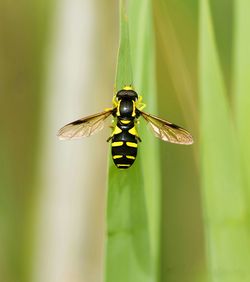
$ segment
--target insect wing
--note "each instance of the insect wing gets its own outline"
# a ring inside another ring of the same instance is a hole
[[[166,141],[172,143],[188,145],[193,143],[193,139],[190,133],[184,129],[176,125],[164,120],[157,117],[144,112],[140,112],[143,117],[148,123],[152,129],[156,137],[160,138],[161,140]]]
[[[104,121],[112,112],[112,110],[108,110],[100,113],[83,118],[70,123],[61,128],[58,132],[57,136],[58,136],[60,140],[64,140],[77,139],[84,137],[88,137],[98,132],[103,129],[104,125]]]

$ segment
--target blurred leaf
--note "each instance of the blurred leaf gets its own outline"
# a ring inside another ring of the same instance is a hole
[[[0,254],[0,280],[7,282],[11,281],[28,282],[33,261],[32,237],[33,227],[34,203],[38,190],[36,186],[36,170],[39,145],[39,128],[38,124],[40,119],[43,81],[44,77],[44,57],[47,47],[51,13],[54,1],[24,1],[14,4],[9,1],[0,1],[0,63],[0,102],[3,106],[0,113],[1,127],[1,133],[5,132],[1,138],[0,154],[2,162],[2,170],[0,179],[1,217],[1,232],[0,239],[2,247]]]
[[[204,217],[206,226],[207,256],[211,281],[229,282],[229,281],[250,281],[249,266],[250,257],[249,250],[249,242],[247,216],[247,208],[244,188],[242,178],[238,142],[227,97],[215,42],[211,18],[209,5],[207,0],[202,0],[200,7],[200,69],[201,133],[201,161],[202,169],[201,180],[203,192],[204,210]]]
[[[250,148],[249,144],[250,136],[250,129],[249,125],[250,117],[250,94],[249,96],[250,88],[250,58],[249,54],[250,46],[250,39],[249,35],[250,19],[248,12],[250,8],[250,1],[235,1],[235,22],[234,39],[235,37],[234,46],[234,91],[235,111],[236,117],[237,131],[240,141],[240,146],[239,146],[243,160],[243,167],[245,179],[247,187],[247,200],[250,201],[250,168],[249,164],[250,156]]]
[[[202,281],[200,277],[206,277],[206,269],[202,213],[199,164],[199,140],[198,136],[199,116],[197,78],[198,8],[198,2],[193,0],[181,1],[172,0],[168,1],[159,0],[154,2],[157,48],[157,74],[160,116],[184,127],[192,133],[195,141],[192,146],[182,146],[161,142],[161,165],[163,187],[162,192],[162,251],[162,281],[178,282],[183,281],[187,282]]]

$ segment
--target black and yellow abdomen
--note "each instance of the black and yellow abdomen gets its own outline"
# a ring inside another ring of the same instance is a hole
[[[134,128],[134,122],[130,120],[130,123],[126,125],[121,125],[120,121],[118,121],[117,126],[115,129],[116,134],[113,135],[112,142],[112,157],[115,164],[118,168],[120,168],[125,169],[130,167],[134,162],[136,158],[137,154],[137,140],[135,135],[130,133],[132,132],[133,133],[135,129]],[[120,129],[121,131],[122,132],[118,133]]]

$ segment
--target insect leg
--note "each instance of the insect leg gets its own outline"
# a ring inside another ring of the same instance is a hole
[[[105,141],[109,142],[113,137],[113,135],[112,135]]]
[[[141,138],[139,136],[135,136],[135,137],[138,142],[142,142]]]
[[[111,125],[108,127],[111,128],[113,132],[110,137],[106,140],[108,142],[113,138],[114,134],[114,132],[115,126]],[[113,120],[113,122],[114,122],[114,121]]]

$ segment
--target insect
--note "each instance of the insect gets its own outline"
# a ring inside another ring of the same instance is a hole
[[[138,143],[141,141],[136,128],[138,122],[138,118],[141,116],[146,120],[151,127],[155,136],[164,141],[172,143],[189,145],[193,143],[193,139],[190,133],[181,127],[142,111],[145,105],[142,101],[142,96],[138,96],[131,86],[125,86],[123,89],[117,92],[113,99],[113,108],[106,109],[105,111],[89,116],[80,119],[70,123],[61,128],[58,132],[59,139],[64,140],[76,139],[90,136],[100,131],[104,126],[104,120],[111,115],[116,119],[116,123],[113,129],[112,135],[107,139],[108,143],[111,139],[112,155],[114,163],[119,169],[127,169],[133,164],[136,158],[137,154]]]

